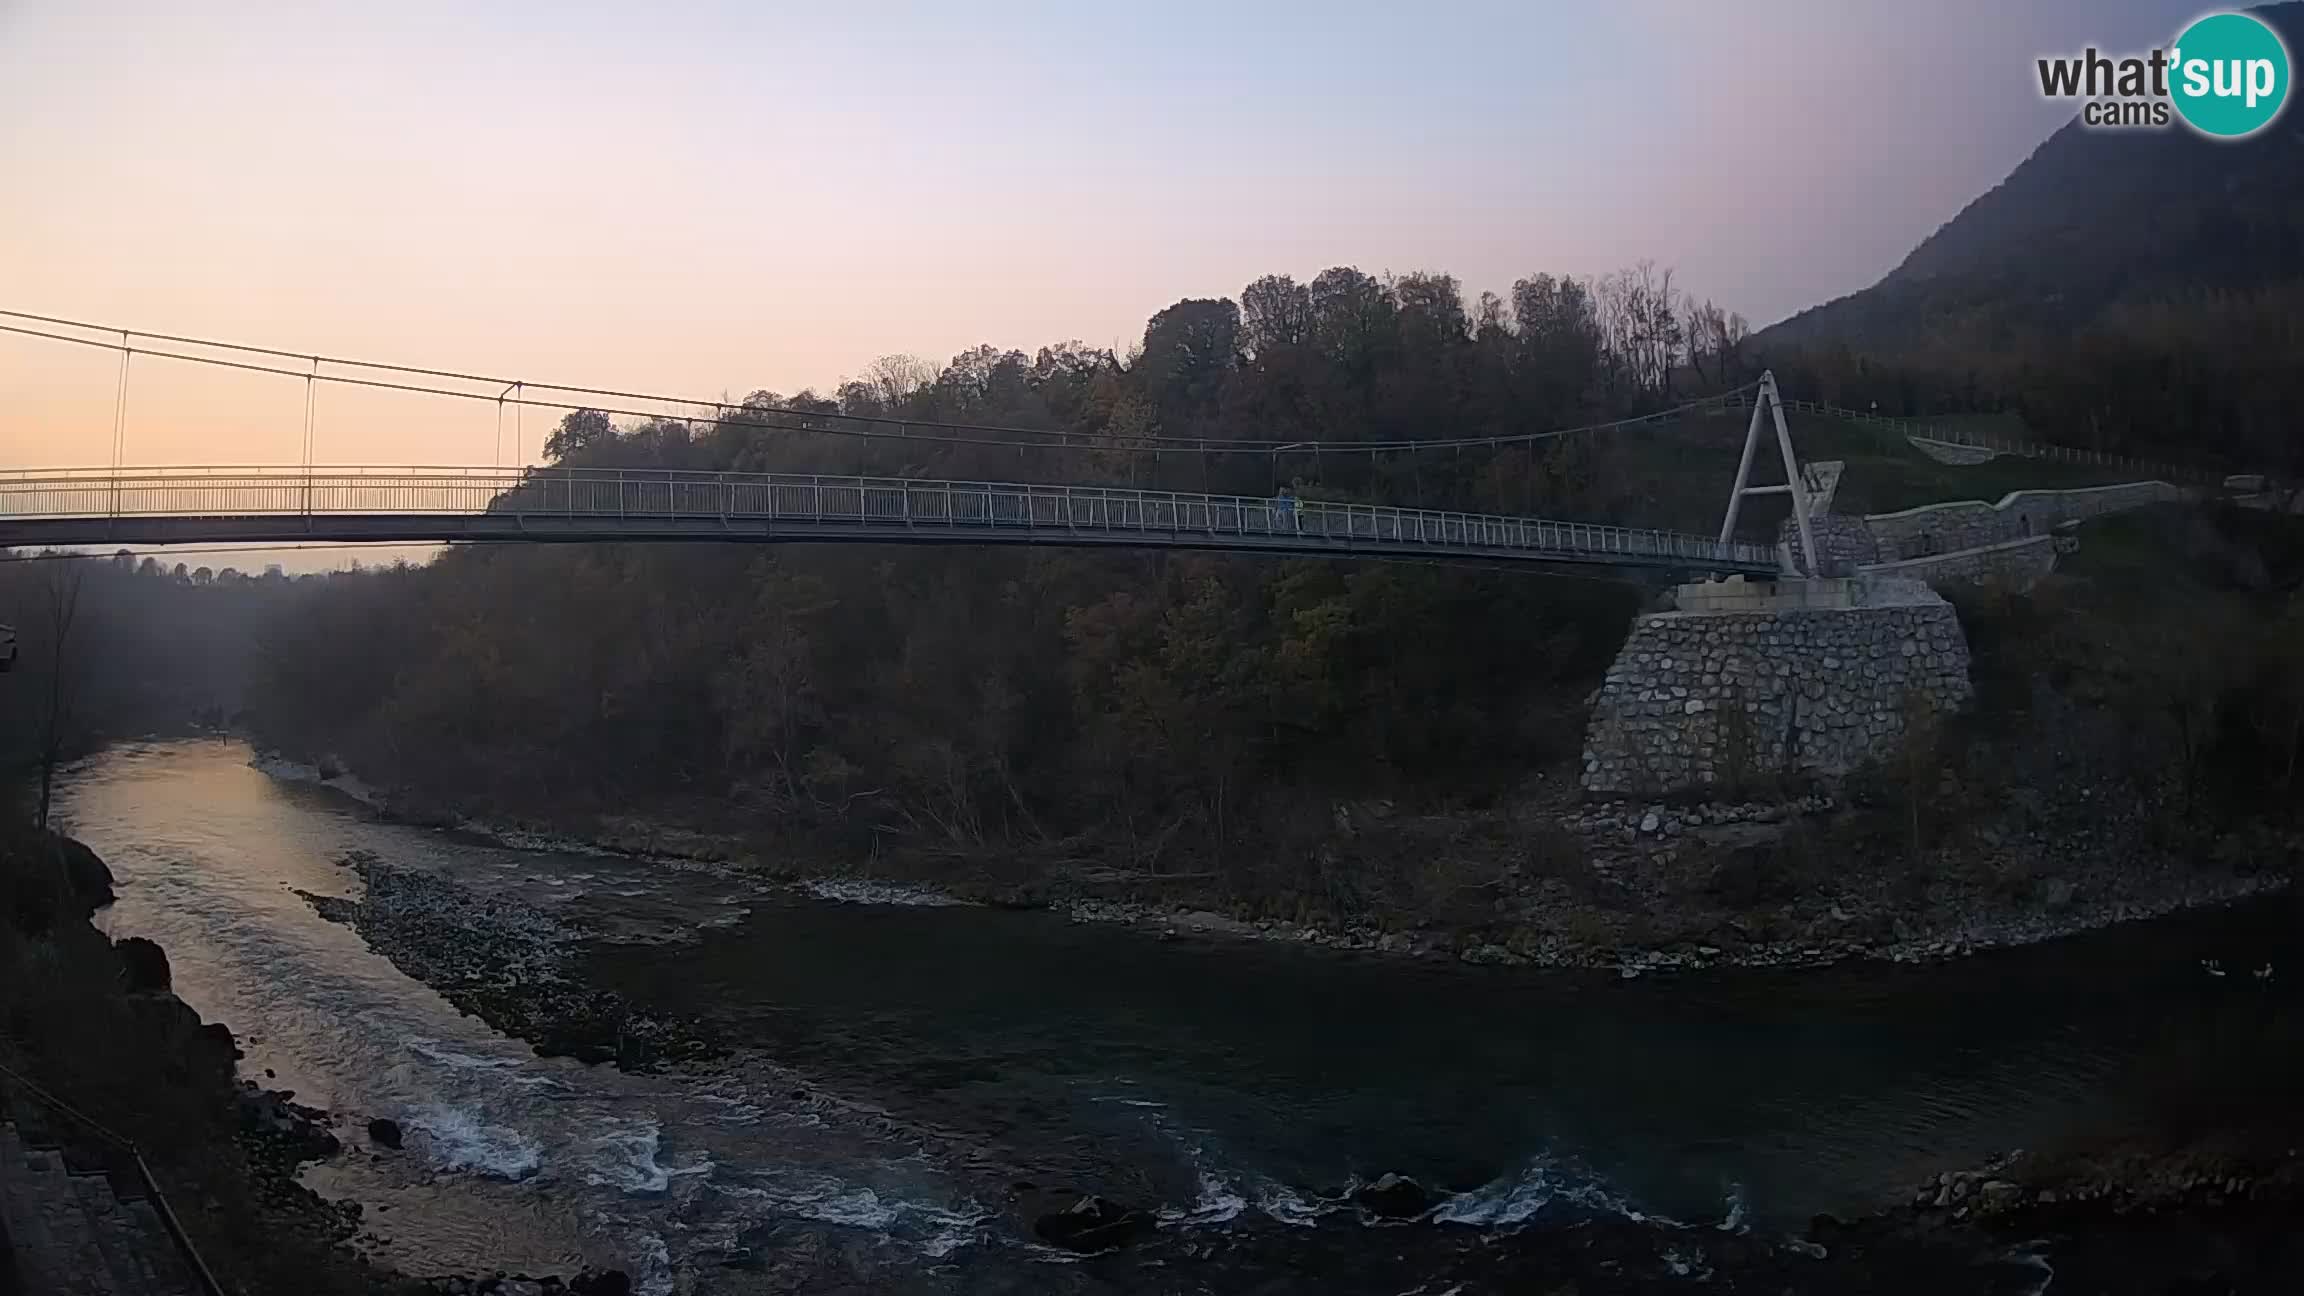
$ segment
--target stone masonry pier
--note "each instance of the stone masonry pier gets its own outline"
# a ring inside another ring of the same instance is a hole
[[[1731,789],[1742,779],[1789,776],[1833,779],[1891,751],[1908,726],[1954,712],[1971,698],[1968,648],[1953,608],[1919,581],[1876,578],[1748,582],[1739,579],[1680,586],[1672,610],[1640,615],[1597,694],[1586,732],[1582,786],[1593,795],[1661,795]]]

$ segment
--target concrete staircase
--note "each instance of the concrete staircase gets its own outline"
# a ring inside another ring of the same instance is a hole
[[[67,1164],[63,1153],[32,1114],[18,1106],[15,1119],[0,1120],[0,1296],[200,1296],[200,1290],[151,1201],[128,1179],[117,1184],[102,1171],[81,1171]]]

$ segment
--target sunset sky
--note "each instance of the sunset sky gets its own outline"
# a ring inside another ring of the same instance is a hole
[[[712,394],[828,388],[885,352],[942,359],[980,341],[1026,349],[1069,338],[1125,348],[1151,312],[1182,297],[1231,295],[1262,272],[1444,270],[1475,294],[1539,270],[1589,274],[1647,257],[1759,324],[1865,285],[2028,153],[2060,120],[2030,80],[2035,54],[2152,44],[2196,11],[2156,0],[1545,4],[1258,3],[873,5],[523,3],[0,0],[0,307],[178,333],[534,378]],[[303,393],[296,383],[145,362],[130,383],[128,462],[294,462]],[[107,462],[115,358],[0,334],[0,467]],[[327,463],[486,463],[495,455],[493,410],[323,391],[317,457]]]

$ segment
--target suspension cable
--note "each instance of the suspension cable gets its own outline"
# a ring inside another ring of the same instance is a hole
[[[591,409],[608,414],[647,419],[669,418],[663,411],[525,396],[530,385],[542,392],[598,396],[712,410],[724,423],[779,431],[928,442],[940,445],[1018,446],[1047,449],[1099,449],[1156,454],[1163,446],[1200,451],[1268,451],[1287,443],[1270,439],[1191,437],[1135,432],[1126,439],[1140,444],[1096,446],[1068,431],[839,414],[515,380],[282,351],[205,340],[119,330],[124,341],[116,343],[0,323],[1,332],[106,349],[127,350],[130,336],[261,355],[288,356],[333,365],[471,382],[510,383],[517,393],[513,406],[568,411]],[[1411,450],[1421,448],[1496,447],[1668,422],[1717,406],[1756,387],[1755,381],[1647,414],[1534,433],[1414,441],[1360,442],[1321,441],[1298,443],[1302,448]],[[502,399],[455,388],[320,372],[316,381],[469,400]],[[303,377],[304,370],[145,347],[140,354],[230,369]],[[94,327],[74,321],[0,309],[1,315],[81,328]],[[912,428],[990,436],[923,435]]]
[[[116,384],[116,398],[111,443],[111,466],[116,470],[121,466],[124,453],[124,425],[127,389],[133,352],[127,345],[127,335],[123,334]]]
[[[120,361],[116,385],[115,415],[112,431],[111,456],[112,483],[109,493],[109,507],[112,516],[117,517],[121,508],[119,475],[124,457],[125,435],[125,412],[133,352],[129,345],[128,335],[123,331],[120,349]]]

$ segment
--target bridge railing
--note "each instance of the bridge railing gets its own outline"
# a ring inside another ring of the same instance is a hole
[[[867,531],[1013,529],[1177,538],[1203,536],[1540,552],[1762,571],[1776,566],[1775,548],[1674,532],[1547,519],[1318,501],[1090,487],[869,477],[594,469],[328,468],[323,469],[217,468],[33,471],[0,476],[0,521],[38,519],[316,517],[353,515],[482,516],[518,523],[547,520],[712,521],[754,529],[779,523],[843,524]]]

